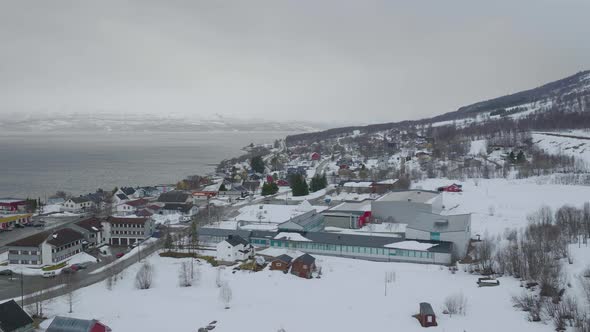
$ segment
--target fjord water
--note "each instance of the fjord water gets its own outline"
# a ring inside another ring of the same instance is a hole
[[[58,190],[79,194],[91,192],[98,188],[111,189],[117,186],[130,186],[174,183],[188,175],[213,172],[217,163],[223,159],[239,156],[244,152],[240,149],[250,143],[272,143],[274,139],[285,137],[289,133],[281,132],[233,132],[111,132],[89,133],[0,133],[0,196],[35,197],[45,198]]]

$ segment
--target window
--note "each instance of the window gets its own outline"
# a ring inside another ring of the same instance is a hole
[[[280,263],[276,263],[277,268],[278,267],[281,267],[283,265]]]

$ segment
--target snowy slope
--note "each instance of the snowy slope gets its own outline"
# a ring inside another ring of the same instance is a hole
[[[572,156],[590,165],[590,136],[588,132],[577,132],[542,133],[533,133],[532,136],[533,142],[536,146],[550,154],[563,154],[568,156]],[[566,137],[554,136],[557,135],[567,135],[572,137]],[[579,136],[579,138],[573,137],[574,136]]]

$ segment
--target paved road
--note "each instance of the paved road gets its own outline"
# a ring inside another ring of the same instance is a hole
[[[24,276],[24,292],[25,296],[37,292],[42,289],[51,289],[56,286],[67,283],[67,287],[55,289],[46,292],[37,297],[28,297],[24,299],[24,306],[33,303],[39,298],[45,300],[57,297],[66,294],[71,291],[86,287],[104,280],[112,273],[118,273],[130,266],[138,262],[139,258],[137,253],[130,257],[115,264],[111,270],[93,274],[91,272],[113,261],[115,259],[103,259],[103,263],[92,265],[89,269],[80,271],[70,275],[61,275],[55,278],[48,279],[37,276]],[[12,287],[0,291],[0,299],[7,299],[16,298],[20,303],[21,289],[20,276],[16,276],[11,282],[7,277],[2,277],[0,284],[10,284]],[[163,241],[161,240],[146,248],[141,250],[140,254],[142,259],[162,248]]]

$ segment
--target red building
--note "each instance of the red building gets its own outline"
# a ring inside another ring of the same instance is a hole
[[[431,305],[429,303],[423,302],[419,304],[420,310],[420,312],[418,316],[418,318],[422,326],[425,327],[437,326],[436,317]]]
[[[439,186],[438,191],[443,192],[462,192],[462,186],[456,184],[452,184],[452,185],[440,187]]]
[[[311,154],[310,159],[313,161],[319,161],[321,159],[321,155],[319,153],[315,152]]]
[[[0,211],[7,211],[11,212],[24,211],[26,207],[26,201],[25,199],[13,198],[0,198]]]

